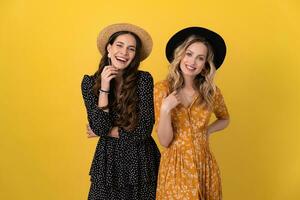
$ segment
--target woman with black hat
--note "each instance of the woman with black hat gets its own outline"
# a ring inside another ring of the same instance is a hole
[[[155,116],[156,122],[155,126],[158,134],[159,142],[166,148],[161,157],[156,198],[159,200],[164,199],[168,200],[172,199],[207,200],[221,200],[222,196],[220,174],[217,163],[210,150],[209,145],[209,136],[214,132],[224,129],[229,123],[229,115],[223,97],[219,88],[215,86],[213,81],[216,70],[220,67],[225,57],[226,51],[225,43],[221,36],[214,32],[201,27],[190,27],[177,32],[169,41],[166,48],[166,56],[170,63],[169,73],[167,79],[155,84],[154,91]],[[213,112],[217,118],[213,123],[209,124],[210,118]]]
[[[90,172],[91,180],[91,185],[88,199],[115,200],[115,199],[126,200],[155,199],[156,185],[160,154],[155,142],[151,135],[154,122],[153,91],[153,81],[152,77],[148,72],[140,71],[138,69],[140,62],[149,56],[152,48],[152,40],[149,34],[140,27],[130,24],[113,24],[103,29],[98,36],[97,45],[102,57],[98,69],[95,74],[91,76],[85,75],[82,81],[82,93],[87,112],[88,120],[89,124],[87,128],[88,137],[95,137],[100,136],[96,149]]]

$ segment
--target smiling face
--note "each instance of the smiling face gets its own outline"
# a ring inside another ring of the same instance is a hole
[[[180,68],[183,74],[183,75],[195,77],[199,74],[200,74],[205,65],[207,58],[207,47],[201,42],[195,42],[188,46],[180,63]]]
[[[122,70],[129,66],[130,62],[131,63],[135,56],[136,52],[136,41],[133,35],[129,34],[122,34],[117,37],[111,45],[110,43],[107,47],[108,55],[111,61],[111,65],[115,67],[120,70]]]

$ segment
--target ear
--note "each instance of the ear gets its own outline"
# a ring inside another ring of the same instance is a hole
[[[111,55],[110,57],[111,44],[108,44],[107,46],[108,56],[110,59]]]

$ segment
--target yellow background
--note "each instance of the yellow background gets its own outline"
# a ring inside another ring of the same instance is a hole
[[[85,133],[86,115],[80,89],[81,80],[84,74],[92,74],[97,68],[100,57],[96,47],[96,36],[101,29],[110,24],[120,22],[128,22],[139,25],[149,31],[153,38],[154,46],[151,56],[142,63],[142,69],[150,71],[157,82],[167,75],[167,64],[164,54],[164,47],[170,36],[180,29],[189,26],[204,26],[221,34],[227,42],[228,51],[226,59],[216,78],[217,83],[224,95],[231,114],[231,123],[229,128],[211,137],[212,148],[220,166],[222,174],[224,200],[293,200],[300,199],[300,105],[299,81],[300,63],[300,27],[300,2],[295,0],[207,1],[192,0],[188,1],[106,1],[96,0],[92,1],[56,0],[47,1],[29,0],[0,0],[0,107],[0,135],[0,199],[6,200],[10,199],[77,200],[86,199],[89,187],[89,178],[88,173],[97,139],[87,139]]]

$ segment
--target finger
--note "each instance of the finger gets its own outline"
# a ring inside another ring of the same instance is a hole
[[[102,74],[106,73],[110,68],[109,66],[105,66],[102,72]]]
[[[87,134],[91,134],[91,130],[87,130]]]
[[[117,70],[119,69],[115,67],[110,65],[110,66],[107,67],[106,70]]]
[[[119,73],[116,71],[111,71],[108,76],[113,75],[117,75]]]
[[[104,77],[113,72],[114,73],[118,70],[115,68],[111,68],[113,67],[109,66],[105,68],[101,74],[103,77],[104,75]]]
[[[99,137],[97,135],[93,134],[92,135],[88,135],[89,138],[95,137]]]
[[[173,96],[177,99],[180,99],[180,96],[177,94],[176,94]]]
[[[103,76],[107,76],[108,73],[109,75],[110,69],[108,68],[104,71],[103,72]]]
[[[89,127],[87,127],[87,132],[91,131],[91,128]]]
[[[118,75],[113,73],[107,76],[109,77],[106,78],[110,78],[112,76],[116,77]]]
[[[88,134],[87,137],[96,137],[96,135],[94,134]]]
[[[165,91],[162,95],[162,97],[164,100],[167,96],[167,93]]]
[[[114,66],[108,65],[104,67],[104,69],[105,71],[112,68]]]
[[[180,103],[181,102],[181,98],[177,95],[175,97],[178,103],[179,102]]]
[[[119,68],[114,67],[116,66],[110,65],[110,68],[113,69],[117,70]]]
[[[177,91],[175,90],[170,94],[175,95],[177,94]]]
[[[108,77],[113,74],[117,74],[119,72],[116,70],[109,70],[103,75],[106,77]]]
[[[112,75],[108,77],[108,79],[109,81],[117,76],[118,75]]]
[[[91,135],[95,135],[95,133],[91,130],[89,130],[89,134]]]

